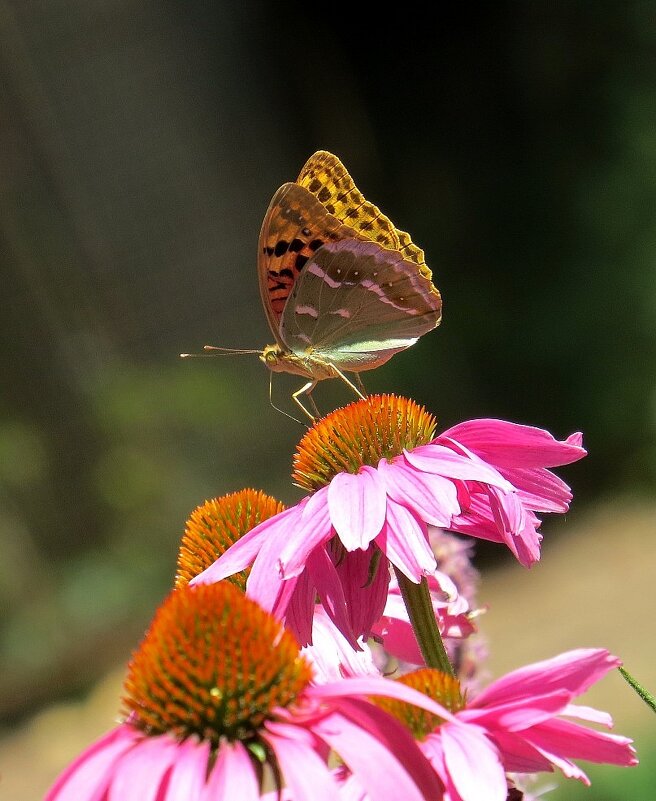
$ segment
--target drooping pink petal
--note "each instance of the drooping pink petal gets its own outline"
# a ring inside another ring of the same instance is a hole
[[[498,527],[505,539],[506,535],[515,536],[522,531],[525,525],[525,511],[520,501],[515,492],[502,492],[494,487],[489,487],[488,492],[492,511]]]
[[[242,537],[235,543],[216,561],[209,567],[191,580],[189,584],[215,583],[244,569],[253,563],[264,542],[285,536],[288,531],[293,530],[302,512],[298,505],[285,510],[262,522]]]
[[[207,741],[199,742],[195,737],[191,737],[179,744],[175,761],[163,801],[199,801],[204,789],[210,754],[210,747]]]
[[[518,496],[526,507],[538,512],[561,513],[568,511],[573,495],[570,488],[564,481],[546,469],[540,468],[517,468],[507,471],[500,467],[500,472],[516,487]]]
[[[301,519],[296,521],[295,526],[287,530],[284,538],[279,545],[279,562],[282,577],[287,579],[298,575],[305,569],[308,556],[314,549],[320,546],[333,535],[329,514],[329,508],[327,500],[327,489],[323,488],[300,503],[301,511]]]
[[[562,689],[568,690],[573,696],[581,694],[611,670],[621,664],[621,660],[609,653],[606,649],[584,648],[565,652],[555,657],[528,665],[511,672],[493,682],[474,699],[468,706],[476,708],[488,707],[521,698],[529,698]]]
[[[115,764],[114,777],[109,787],[108,801],[126,801],[130,799],[142,801],[155,801],[160,795],[161,782],[174,762],[177,755],[178,742],[166,734],[153,737],[146,737],[134,748],[124,753]]]
[[[572,717],[589,722],[593,722],[604,726],[610,729],[613,727],[613,720],[610,714],[593,708],[576,704],[568,704],[562,711],[562,716]]]
[[[246,594],[267,611],[272,612],[276,611],[279,616],[289,603],[296,580],[295,578],[287,580],[283,577],[279,557],[281,545],[278,538],[273,537],[263,542],[253,565],[246,584]]]
[[[467,481],[478,481],[498,487],[507,491],[512,491],[512,486],[496,469],[473,454],[463,455],[435,440],[425,445],[416,447],[412,451],[404,450],[404,457],[409,464],[420,470],[449,478]]]
[[[371,548],[366,551],[356,550],[343,559],[338,559],[335,569],[343,589],[351,625],[356,636],[368,635],[372,627],[382,614],[385,605],[390,577],[389,567],[385,560],[378,558],[380,553]]]
[[[339,701],[344,698],[355,697],[381,696],[391,698],[417,706],[430,712],[448,721],[457,721],[456,717],[445,707],[422,693],[400,683],[383,678],[372,676],[350,678],[339,683],[330,683],[311,687],[308,691],[308,696],[314,699],[332,699]]]
[[[384,458],[379,463],[378,470],[384,481],[388,496],[398,503],[406,506],[418,512],[422,519],[432,525],[449,527],[452,516],[460,511],[456,488],[453,482],[439,475],[428,473],[411,468],[403,458],[397,458],[391,464]]]
[[[370,703],[354,701],[341,703],[341,710],[317,722],[313,728],[320,737],[337,752],[344,762],[356,776],[370,798],[379,801],[396,801],[400,798],[410,801],[423,801],[427,798],[439,800],[442,796],[442,789],[438,780],[418,748],[408,729],[392,717]]]
[[[442,433],[439,439],[448,438],[459,442],[491,464],[501,467],[552,467],[568,464],[584,457],[587,452],[581,447],[582,437],[580,433],[571,435],[565,441],[559,442],[546,430],[495,419],[477,419],[461,423]]]
[[[516,493],[504,493],[493,487],[488,487],[488,494],[491,510],[501,538],[523,566],[529,567],[540,559],[540,547],[541,537],[536,530],[540,522],[530,510],[524,509]]]
[[[417,518],[413,512],[388,498],[387,509],[387,520],[382,532],[376,539],[376,544],[389,560],[393,564],[414,582],[419,583],[422,577],[435,571],[437,566],[436,560],[428,542],[428,536],[426,524]]]
[[[507,772],[524,773],[553,772],[553,766],[547,758],[520,733],[496,731],[490,735],[500,754],[504,766]]]
[[[366,548],[379,533],[385,521],[386,499],[384,483],[376,470],[368,466],[362,466],[358,474],[338,473],[332,480],[328,488],[328,503],[332,524],[347,551]]]
[[[297,737],[297,733],[292,726],[274,723],[267,726],[268,732],[264,737],[276,755],[285,782],[294,801],[334,801],[338,797],[339,789],[332,772],[316,752],[307,743]]]
[[[454,517],[451,524],[450,529],[456,532],[498,543],[506,543],[501,535],[491,507],[489,494],[486,489],[479,492],[477,487],[475,492],[471,490],[466,507],[463,503],[463,510],[461,514]]]
[[[543,536],[537,531],[541,521],[529,510],[524,510],[525,527],[516,534],[504,528],[503,519],[499,513],[498,505],[495,506],[496,516],[493,512],[489,493],[482,495],[477,492],[471,494],[469,508],[461,514],[453,518],[450,528],[453,531],[484,540],[505,544],[523,566],[529,567],[540,559],[540,544]]]
[[[555,715],[561,713],[566,706],[571,696],[564,688],[539,695],[511,700],[491,706],[487,705],[481,708],[470,707],[461,711],[458,715],[460,719],[483,726],[488,730],[520,731],[540,724],[550,719]]]
[[[334,624],[354,647],[357,648],[357,637],[364,633],[354,628],[353,623],[353,609],[345,595],[345,588],[338,570],[335,566],[324,548],[315,550],[308,560],[308,571],[315,589],[326,612]]]
[[[358,651],[353,647],[329,618],[323,607],[317,605],[313,620],[312,645],[302,649],[303,655],[314,665],[314,680],[320,683],[335,682],[347,676],[368,675],[380,675],[375,665],[371,651],[367,642],[357,641]]]
[[[111,780],[114,766],[118,758],[142,739],[143,735],[127,724],[122,724],[103,736],[90,746],[62,772],[46,795],[44,801],[100,801],[104,798],[108,784]]]
[[[440,731],[445,764],[451,779],[463,801],[506,801],[507,785],[504,769],[496,749],[482,730],[472,725],[454,725],[450,724],[442,727]]]
[[[200,801],[236,801],[260,801],[259,782],[253,765],[246,749],[240,742],[229,743],[223,741],[219,748],[216,761],[210,773],[202,795]]]
[[[285,627],[292,632],[302,647],[312,643],[313,617],[315,610],[315,603],[317,594],[315,585],[309,570],[301,574],[298,578],[289,580],[285,584],[294,583],[294,590],[284,608],[280,605],[276,606],[275,611],[278,617],[284,619]]]
[[[532,728],[529,735],[531,743],[545,753],[571,759],[581,759],[597,763],[631,766],[638,764],[631,739],[624,737],[594,730],[560,718],[554,719]]]

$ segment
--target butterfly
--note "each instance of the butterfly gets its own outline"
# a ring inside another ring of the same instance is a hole
[[[407,233],[398,229],[376,206],[364,199],[340,159],[326,151],[317,151],[307,160],[296,181],[283,184],[272,197],[261,228],[257,264],[261,299],[275,343],[257,352],[270,371],[296,374],[307,379],[307,383],[291,396],[305,414],[314,419],[298,397],[305,394],[317,412],[311,393],[320,379],[340,378],[361,397],[365,396],[344,374],[351,371],[362,389],[359,372],[378,367],[441,323],[441,296],[425,263],[423,251],[414,244]],[[207,346],[207,350],[229,350]]]
[[[327,151],[317,151],[307,160],[296,182],[282,185],[272,198],[259,237],[258,272],[261,297],[275,343],[264,348],[260,357],[271,371],[298,374],[309,381],[291,397],[307,412],[298,396],[311,393],[319,380],[339,377],[360,394],[344,374],[377,368],[441,322],[441,296],[425,263],[423,251],[415,245],[407,233],[396,228],[378,208],[366,200],[339,159]]]

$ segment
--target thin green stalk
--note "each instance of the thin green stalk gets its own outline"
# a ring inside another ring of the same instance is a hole
[[[395,567],[394,569],[405,605],[422,654],[428,667],[435,668],[451,676],[455,675],[442,640],[433,608],[426,578],[422,578],[419,584],[414,583]]]
[[[639,684],[633,676],[626,671],[623,667],[619,667],[619,671],[627,682],[635,691],[644,702],[650,707],[653,712],[656,712],[656,700],[652,694]]]

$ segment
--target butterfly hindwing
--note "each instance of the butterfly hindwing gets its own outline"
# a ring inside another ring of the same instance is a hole
[[[435,327],[440,322],[441,300],[439,293],[427,278],[399,252],[387,249],[374,242],[350,239],[326,243],[308,260],[289,297],[280,324],[280,336],[285,346],[297,355],[312,354],[344,370],[370,369],[384,363],[395,353],[410,346],[423,334]]]

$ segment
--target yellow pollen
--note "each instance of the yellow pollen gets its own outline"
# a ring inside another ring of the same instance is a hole
[[[363,465],[377,466],[382,458],[390,460],[408,450],[427,443],[433,439],[436,425],[435,417],[414,401],[393,395],[386,394],[369,396],[337,410],[316,422],[299,443],[293,462],[293,480],[298,486],[311,491],[326,485],[340,472],[357,473]]]
[[[422,668],[399,678],[397,681],[422,693],[440,704],[454,714],[465,706],[465,698],[460,689],[459,680],[432,668]],[[422,740],[437,728],[443,722],[442,718],[416,706],[391,699],[376,697],[371,699],[379,706],[395,717],[410,729],[416,739]]]
[[[215,561],[233,544],[261,522],[284,510],[284,505],[265,493],[251,489],[247,489],[207,501],[193,511],[186,525],[179,549],[175,584],[178,588],[187,584]],[[244,591],[250,567],[226,579]]]
[[[277,621],[230,583],[220,582],[212,585],[184,586],[172,591],[158,610],[142,643],[131,659],[124,687],[123,711],[136,714],[136,725],[149,735],[168,733],[182,740],[194,734],[217,745],[221,737],[250,743],[258,740],[258,733],[263,722],[272,716],[272,710],[292,704],[312,679],[312,668],[302,655],[293,636]]]

